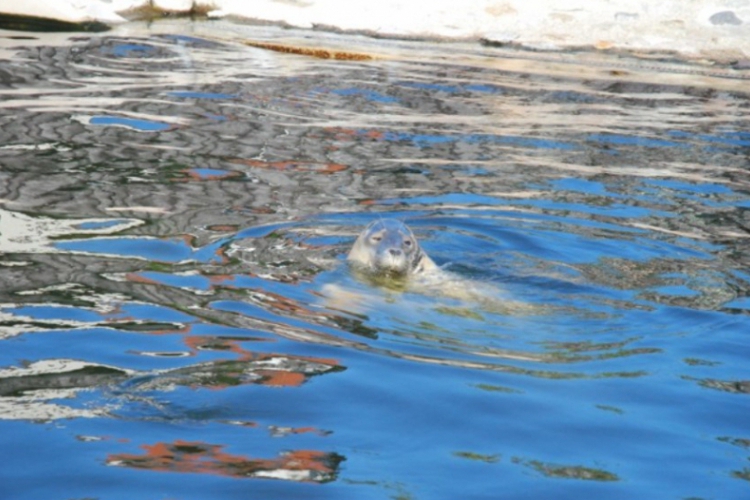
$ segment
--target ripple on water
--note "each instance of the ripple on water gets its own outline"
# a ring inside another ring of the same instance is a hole
[[[45,43],[16,41],[0,72],[0,134],[0,283],[0,427],[3,449],[15,451],[6,464],[5,492],[14,498],[122,496],[124,481],[148,498],[157,491],[188,499],[209,488],[217,496],[356,498],[488,498],[501,489],[511,497],[702,498],[745,498],[748,478],[748,296],[747,90],[744,80],[708,76],[704,67],[591,53],[544,54],[474,46],[349,38],[268,28],[182,21]],[[441,266],[444,278],[418,290],[361,283],[348,273],[343,258],[362,226],[379,217],[396,217],[411,225],[426,252]],[[262,49],[344,43],[373,58],[337,62],[305,56],[319,51]],[[247,45],[226,39],[229,35],[256,42]]]

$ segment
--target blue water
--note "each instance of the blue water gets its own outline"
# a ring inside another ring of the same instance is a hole
[[[119,117],[103,116],[93,116],[89,121],[92,125],[113,126],[120,126],[134,129],[140,131],[161,131],[169,128],[168,124],[145,120]]]
[[[287,30],[179,21],[93,35],[2,41],[0,105],[15,112],[0,116],[0,498],[201,499],[206,498],[511,499],[746,499],[750,490],[750,285],[748,241],[748,89],[743,73],[707,75],[704,67],[580,52],[577,58],[483,47],[326,36]],[[361,228],[378,217],[396,217],[410,225],[424,249],[451,279],[431,288],[398,290],[359,281],[346,270],[345,255]],[[389,55],[385,60],[333,61],[248,47],[242,38],[284,44],[343,44],[349,51]]]

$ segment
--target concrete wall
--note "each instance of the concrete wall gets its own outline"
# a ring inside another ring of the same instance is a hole
[[[207,6],[211,16],[232,15],[250,19],[275,22],[305,28],[322,25],[345,30],[372,32],[382,35],[451,38],[482,38],[504,43],[511,42],[534,48],[555,49],[578,47],[612,48],[633,51],[674,51],[686,57],[711,59],[722,62],[740,62],[744,67],[750,60],[750,0],[663,0],[659,2],[642,0],[457,0],[266,0],[152,0],[156,7],[173,11],[189,11],[194,5]],[[0,3],[0,12],[46,17],[77,22],[96,20],[108,23],[122,21],[121,13],[149,4],[149,0],[39,0],[12,4],[7,0]]]

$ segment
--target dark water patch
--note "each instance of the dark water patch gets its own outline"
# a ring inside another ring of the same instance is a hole
[[[88,22],[76,23],[41,17],[29,16],[22,16],[3,13],[0,16],[0,29],[4,30],[38,32],[102,32],[107,31],[111,28],[102,22]]]
[[[126,377],[126,372],[111,367],[91,365],[60,373],[47,373],[15,377],[9,376],[0,378],[0,397],[12,397],[44,390],[58,390],[72,388],[99,387],[108,384],[113,383]]]
[[[676,142],[650,138],[644,137],[619,135],[613,134],[596,134],[587,137],[587,140],[597,142],[628,146],[655,147],[686,147],[688,146]]]

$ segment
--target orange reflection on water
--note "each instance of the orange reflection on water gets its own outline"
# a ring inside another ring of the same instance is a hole
[[[243,164],[252,167],[274,170],[302,172],[312,172],[324,174],[330,174],[347,170],[349,167],[345,165],[334,163],[304,162],[298,161],[282,161],[270,162],[258,160],[242,159],[231,159],[230,163]]]
[[[185,177],[181,179],[175,179],[176,182],[202,181],[211,181],[233,179],[238,179],[243,177],[242,172],[231,171],[211,173],[203,173],[197,169],[184,169],[180,171]]]
[[[229,454],[221,450],[225,446],[177,440],[172,443],[157,443],[153,445],[143,445],[144,454],[113,454],[108,456],[106,460],[107,465],[166,472],[199,473],[241,478],[249,477],[282,479],[294,481],[315,482],[326,482],[335,480],[339,464],[345,458],[335,453],[312,450],[296,450],[282,453],[275,459],[261,459]]]

